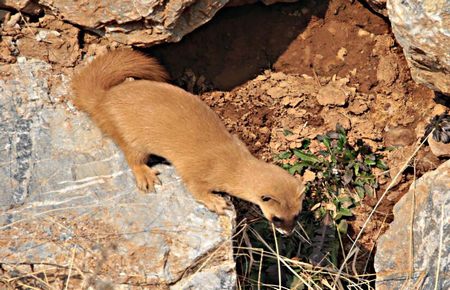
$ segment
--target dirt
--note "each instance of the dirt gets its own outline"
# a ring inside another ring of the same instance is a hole
[[[241,137],[255,155],[269,161],[277,154],[289,148],[297,148],[303,138],[312,138],[334,128],[337,122],[347,129],[350,142],[362,139],[374,148],[397,146],[396,150],[385,154],[391,170],[390,177],[380,177],[381,188],[373,198],[367,198],[357,211],[355,220],[351,222],[350,238],[354,238],[384,189],[415,148],[423,134],[425,125],[431,117],[443,111],[445,107],[435,102],[437,98],[432,91],[413,82],[401,49],[395,41],[386,20],[374,14],[357,1],[335,0],[331,1],[306,1],[309,3],[279,4],[268,7],[259,4],[222,9],[212,21],[187,36],[180,43],[160,45],[143,51],[159,58],[172,75],[173,82],[197,94],[217,112],[231,132]],[[0,63],[12,63],[22,56],[41,59],[51,63],[55,71],[63,71],[70,76],[83,55],[92,55],[120,45],[98,37],[51,16],[13,18],[14,13],[2,13],[1,18],[5,24],[0,43]],[[392,219],[392,207],[407,190],[414,177],[436,168],[440,161],[425,146],[415,160],[415,171],[409,168],[383,202],[360,240],[363,256],[372,255],[376,240]],[[366,265],[358,265],[361,270]]]
[[[316,3],[312,1],[306,1],[309,3],[279,4],[268,6],[258,4],[224,9],[218,12],[213,21],[206,24],[182,39],[179,43],[162,45],[143,50],[157,57],[169,70],[174,80],[179,84],[187,87],[193,76],[203,76],[204,82],[195,88],[197,92],[202,90],[209,89],[229,90],[255,77],[265,69],[271,67],[297,36],[304,31],[313,17],[323,17],[328,5],[327,1],[320,1]]]

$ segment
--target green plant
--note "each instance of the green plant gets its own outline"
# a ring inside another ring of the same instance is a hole
[[[301,147],[281,153],[277,156],[276,160],[289,160],[289,162],[284,162],[280,165],[292,174],[303,174],[308,171],[314,177],[306,184],[306,193],[309,198],[309,203],[313,202],[311,208],[316,214],[317,218],[322,218],[328,213],[338,225],[339,231],[345,234],[347,229],[346,218],[352,216],[352,209],[367,195],[372,195],[378,187],[377,179],[373,173],[374,167],[383,170],[387,170],[387,166],[382,159],[382,155],[374,153],[370,147],[361,140],[357,140],[356,144],[352,145],[348,143],[345,130],[338,124],[336,130],[316,137],[317,141],[323,146],[315,154],[310,151],[311,140],[307,139],[303,140]]]
[[[433,132],[432,136],[435,141],[440,142],[446,144],[450,143],[450,116],[448,112],[445,112],[440,115],[437,115],[432,118],[427,126],[426,125],[425,132],[423,139],[424,138],[430,134],[433,130]]]
[[[313,288],[329,288],[337,283],[333,278],[338,268],[340,250],[343,246],[341,236],[347,233],[347,220],[353,216],[352,210],[358,206],[366,195],[372,195],[379,186],[374,171],[377,168],[386,172],[387,168],[380,154],[374,153],[372,149],[361,140],[357,140],[354,145],[348,142],[346,132],[341,126],[337,125],[336,130],[319,136],[312,140],[304,139],[300,147],[283,152],[277,155],[275,159],[277,163],[293,175],[299,174],[308,179],[306,186],[306,195],[304,209],[299,218],[299,226],[294,235],[289,238],[276,237],[276,242],[269,223],[262,219],[251,223],[244,239],[251,258],[238,260],[243,268],[248,269],[246,276],[251,285],[272,285],[267,288],[277,288],[280,276],[283,285],[292,289],[306,289],[312,285]],[[286,259],[280,272],[274,271],[278,266],[278,259]],[[343,283],[349,285],[358,279],[346,276]],[[279,253],[274,254],[275,244],[279,247]],[[339,285],[340,290],[344,286]]]

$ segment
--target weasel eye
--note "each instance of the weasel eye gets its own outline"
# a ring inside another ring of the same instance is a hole
[[[261,196],[261,200],[264,202],[267,202],[271,200],[272,198],[269,196]]]
[[[276,216],[273,216],[272,218],[272,222],[276,224],[280,224],[284,222],[284,220]]]

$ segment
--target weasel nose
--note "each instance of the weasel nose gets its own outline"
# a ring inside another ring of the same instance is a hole
[[[279,224],[278,224],[274,222],[275,227],[278,232],[287,237],[292,235],[294,231],[295,227],[295,223],[283,222],[285,223]]]
[[[276,228],[278,227],[274,228],[285,237],[288,237],[292,235],[294,231],[292,228],[292,230],[288,230],[281,228]]]

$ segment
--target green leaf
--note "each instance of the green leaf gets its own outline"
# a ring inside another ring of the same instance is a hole
[[[386,146],[388,147],[381,148],[380,151],[389,151],[389,152],[393,151],[397,149],[397,147],[393,146]]]
[[[280,159],[287,159],[291,157],[292,155],[293,154],[289,151],[284,151],[286,152],[283,152],[277,155],[279,156],[276,156]]]
[[[337,226],[338,231],[343,234],[347,234],[348,228],[348,224],[346,220],[344,219],[342,219]]]
[[[367,182],[364,186],[364,189],[367,194],[372,197],[373,195],[373,189]]]
[[[327,148],[329,151],[331,148],[331,144],[330,137],[326,135],[319,135],[318,137],[317,135],[317,140],[318,140],[324,144]]]
[[[282,164],[281,167],[286,170],[287,170],[292,167],[290,164]]]
[[[353,179],[353,171],[350,169],[349,169],[345,171],[345,173],[342,178],[343,184],[346,185],[350,183]]]
[[[346,143],[346,136],[343,134],[339,134],[337,145],[337,149],[340,151],[342,151]]]
[[[311,140],[308,138],[304,138],[306,139],[303,139],[301,143],[302,145],[301,144],[301,149],[305,150],[308,149],[311,143]]]
[[[387,165],[383,160],[379,159],[377,159],[376,163],[376,167],[382,170],[387,170],[389,169]]]
[[[364,198],[365,194],[365,191],[363,187],[361,186],[356,186],[356,188],[355,188],[358,195],[361,199]]]
[[[371,166],[376,165],[376,161],[369,157],[366,157],[364,161],[365,164],[369,166]]]
[[[283,135],[286,136],[293,135],[293,132],[287,129],[286,128],[283,132]]]
[[[346,134],[346,132],[344,128],[338,123],[336,125],[336,132],[345,136]]]
[[[288,169],[288,172],[292,175],[294,175],[297,171],[297,173],[301,173],[301,170],[305,167],[304,164],[296,163],[296,164],[292,166],[292,167]]]
[[[346,208],[341,208],[340,207],[339,212],[342,216],[346,216],[349,217],[353,216],[352,211],[351,213],[350,209]]]
[[[339,197],[338,199],[340,203],[344,203],[352,200],[351,199],[349,196],[342,196],[344,197]]]
[[[299,158],[304,161],[309,161],[307,162],[315,163],[319,162],[319,159],[314,155],[309,153],[305,153],[294,149],[293,151],[296,157],[297,156]]]
[[[353,161],[356,158],[357,154],[356,152],[349,149],[345,149],[344,154],[344,158],[349,161]]]

